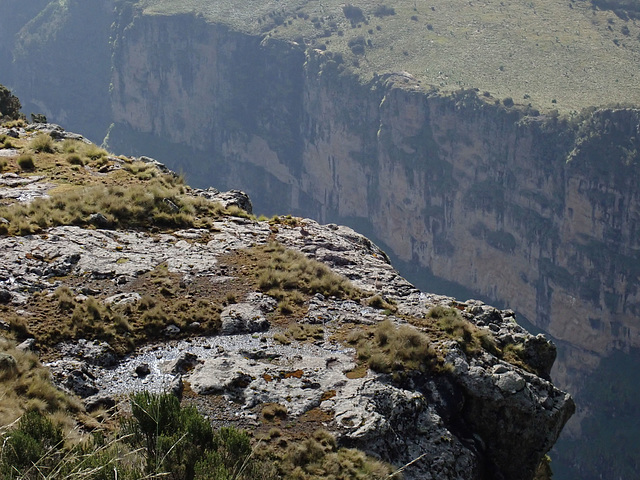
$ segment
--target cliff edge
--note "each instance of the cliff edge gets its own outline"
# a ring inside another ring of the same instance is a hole
[[[0,290],[3,336],[27,342],[28,348],[38,350],[61,388],[84,399],[84,409],[91,410],[139,390],[171,390],[207,414],[210,421],[222,425],[233,423],[258,434],[275,426],[283,427],[284,437],[293,443],[320,425],[334,434],[341,445],[357,448],[401,468],[405,479],[531,479],[575,408],[570,396],[554,387],[549,378],[556,348],[541,335],[532,336],[515,323],[513,311],[502,311],[474,300],[464,302],[419,291],[396,272],[383,251],[350,228],[290,216],[258,219],[251,215],[251,201],[241,192],[192,189],[160,163],[148,158],[115,157],[78,136],[49,124],[17,125],[1,129],[0,246],[5,253],[0,261]]]

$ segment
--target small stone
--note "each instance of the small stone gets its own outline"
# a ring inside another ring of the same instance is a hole
[[[111,225],[109,221],[103,214],[99,213],[95,213],[89,216],[89,222],[98,227],[105,228]]]
[[[176,396],[179,399],[181,399],[183,394],[184,386],[181,375],[176,375],[169,385],[169,392]]]
[[[165,328],[165,335],[170,336],[176,335],[180,333],[180,328],[175,325],[170,325]]]
[[[11,292],[5,289],[0,289],[0,303],[5,304],[9,303],[12,299],[12,295]]]
[[[514,394],[520,391],[525,387],[526,383],[524,379],[519,375],[512,371],[499,375],[497,375],[498,377],[496,384],[500,390],[504,393]]]
[[[149,375],[151,372],[149,365],[146,363],[144,363],[139,365],[135,368],[135,372],[138,377],[143,377]]]
[[[20,343],[16,348],[18,350],[26,352],[29,351],[35,351],[36,349],[36,340],[33,338],[29,338]]]
[[[198,357],[194,354],[189,352],[183,352],[180,356],[169,362],[161,368],[166,373],[176,374],[180,374],[185,373],[199,363]]]
[[[105,394],[96,394],[86,398],[83,403],[84,403],[85,408],[88,412],[92,412],[100,408],[104,408],[110,410],[114,408],[116,404],[116,402],[113,397]]]
[[[497,365],[495,365],[492,369],[492,373],[497,374],[502,374],[508,372],[509,370],[505,365],[499,364]]]
[[[3,374],[3,376],[10,375],[17,373],[17,363],[15,359],[12,355],[4,353],[0,353],[0,370]]]

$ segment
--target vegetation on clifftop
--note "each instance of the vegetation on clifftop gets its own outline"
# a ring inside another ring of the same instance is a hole
[[[277,2],[246,1],[241,3],[219,1],[191,0],[179,3],[168,0],[142,0],[137,3],[147,15],[169,15],[195,12],[207,21],[226,24],[239,31],[298,42],[302,48],[310,47],[341,54],[348,66],[366,81],[377,75],[405,71],[415,78],[416,86],[427,90],[434,86],[445,92],[471,87],[490,94],[489,100],[525,106],[529,104],[542,111],[556,110],[567,113],[604,102],[640,103],[640,92],[637,87],[637,60],[640,53],[640,29],[635,20],[634,2],[559,2],[552,0],[529,2],[451,2],[440,0],[427,3],[403,0],[387,4],[367,0],[347,4],[332,0],[319,3],[306,0],[284,0]]]

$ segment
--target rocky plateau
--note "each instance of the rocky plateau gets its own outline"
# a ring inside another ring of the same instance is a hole
[[[259,220],[251,216],[251,202],[243,192],[187,189],[187,194],[246,211],[248,215],[222,215],[207,228],[103,229],[97,216],[90,226],[60,225],[31,234],[0,237],[0,327],[11,330],[9,319],[19,319],[35,332],[39,308],[66,286],[78,306],[94,300],[106,308],[136,308],[149,297],[145,281],[161,271],[169,293],[156,295],[170,303],[191,302],[228,293],[220,307],[218,332],[204,335],[201,321],[178,323],[166,317],[156,338],[122,352],[117,346],[91,337],[67,339],[48,349],[39,344],[38,336],[26,338],[22,348],[41,350],[41,357],[62,389],[83,398],[87,409],[116,405],[135,390],[171,391],[199,407],[216,425],[235,424],[252,431],[262,427],[264,405],[284,406],[283,416],[293,429],[320,423],[343,444],[363,450],[402,469],[406,479],[531,480],[575,408],[571,397],[551,384],[550,373],[556,354],[555,347],[542,335],[533,336],[516,323],[514,311],[497,309],[476,300],[461,301],[420,291],[398,274],[381,248],[350,228],[302,218]],[[353,332],[370,331],[385,322],[430,332],[431,313],[437,307],[454,310],[465,323],[492,340],[494,347],[465,352],[463,339],[445,335],[430,335],[430,343],[440,360],[439,368],[384,373],[367,367],[348,338]],[[275,243],[324,264],[363,294],[358,298],[309,294],[291,313],[281,309],[277,300],[251,282],[251,253]],[[25,202],[48,195],[53,187],[42,175],[17,172],[0,174],[0,203]],[[109,175],[133,159],[110,157],[102,168],[83,167],[93,178]],[[21,138],[36,135],[35,125],[0,132]],[[49,124],[40,130],[58,133],[58,141],[75,136]],[[519,360],[511,363],[500,353],[516,348]],[[307,338],[290,334],[292,328],[315,330]],[[165,173],[165,166],[145,157],[140,160]],[[16,153],[0,149],[0,156],[11,158]],[[379,308],[373,297],[394,308]]]

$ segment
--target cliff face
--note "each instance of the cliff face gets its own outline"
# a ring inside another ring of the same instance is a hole
[[[175,167],[184,169],[198,182],[246,189],[267,212],[291,211],[315,218],[347,223],[380,239],[392,255],[412,267],[418,266],[520,312],[537,327],[551,334],[562,347],[552,375],[560,384],[578,394],[579,413],[568,429],[574,438],[581,439],[582,419],[602,411],[591,395],[580,395],[586,377],[597,374],[600,360],[616,350],[627,351],[638,346],[637,178],[639,111],[631,109],[589,111],[569,122],[550,116],[529,116],[479,99],[475,92],[461,92],[449,98],[425,90],[407,72],[378,76],[365,85],[346,71],[339,55],[317,50],[304,51],[299,45],[235,33],[195,18],[137,17],[114,58],[116,76],[112,98],[115,124],[108,141],[119,148],[149,149]],[[130,138],[128,130],[148,132],[147,140]],[[196,85],[185,80],[185,71],[198,80]],[[593,468],[600,473],[609,468],[601,465]]]
[[[616,350],[626,351],[639,346],[638,334],[637,171],[640,113],[634,109],[602,110],[575,117],[571,124],[550,116],[528,116],[480,99],[472,91],[444,97],[426,90],[406,72],[378,75],[368,84],[349,74],[339,54],[307,49],[300,44],[239,33],[192,15],[165,17],[138,14],[120,5],[111,32],[110,98],[103,84],[92,84],[85,96],[110,100],[99,125],[112,123],[107,139],[114,150],[151,154],[186,173],[195,185],[246,189],[265,212],[291,211],[323,221],[336,220],[373,233],[395,257],[513,308],[563,345],[553,375],[562,386],[578,392],[586,375],[597,368],[601,358]],[[69,106],[69,118],[87,110],[85,102]],[[62,37],[58,39],[61,48],[70,43]]]
[[[297,44],[255,39],[191,17],[138,17],[124,32],[114,56],[113,115],[117,126],[108,140],[118,146],[118,124],[172,142],[208,152],[193,159],[177,158],[177,163],[203,182],[239,186],[252,192],[260,204],[285,206],[319,219],[362,220],[403,261],[421,264],[438,276],[460,284],[494,300],[505,302],[556,338],[598,355],[638,346],[636,251],[637,189],[635,185],[638,112],[634,110],[604,110],[587,115],[579,128],[551,117],[528,117],[478,100],[472,91],[445,98],[424,92],[408,74],[386,75],[364,85],[342,71],[340,59],[316,49],[305,55]],[[557,372],[563,383],[570,384],[563,368]]]

